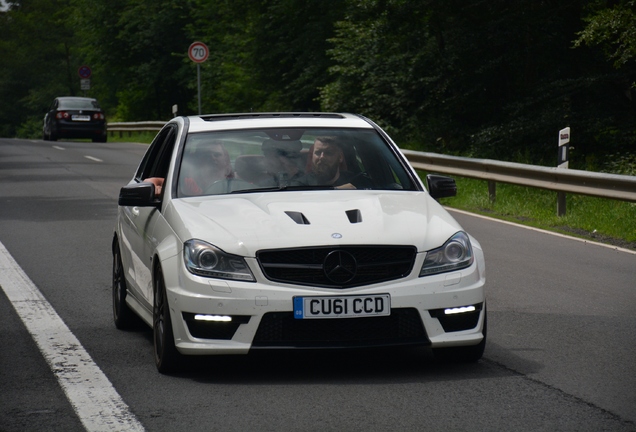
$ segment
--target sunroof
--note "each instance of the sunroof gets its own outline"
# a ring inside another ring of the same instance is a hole
[[[344,118],[342,115],[334,113],[313,113],[309,112],[303,113],[295,113],[291,112],[287,113],[283,112],[281,113],[252,113],[230,114],[206,115],[200,117],[206,121],[216,121],[237,120],[246,119],[269,118],[328,118],[335,119]]]

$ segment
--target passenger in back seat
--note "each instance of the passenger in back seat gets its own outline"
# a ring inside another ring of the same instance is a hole
[[[295,182],[304,175],[302,168],[302,161],[301,156],[302,144],[299,140],[289,141],[279,141],[268,139],[262,143],[262,151],[265,158],[265,167],[268,174],[268,178],[260,183],[264,186],[278,186],[283,187]]]
[[[234,177],[229,155],[227,150],[221,141],[217,140],[209,143],[203,143],[191,154],[187,156],[183,163],[184,173],[181,177],[181,183],[180,187],[184,194],[191,196],[204,194],[206,189],[219,180],[230,179]]]

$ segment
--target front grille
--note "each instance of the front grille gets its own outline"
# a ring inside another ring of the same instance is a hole
[[[333,288],[347,288],[377,283],[406,277],[412,270],[417,251],[414,246],[347,246],[333,247],[324,247],[266,250],[257,252],[257,259],[265,276],[270,280],[278,282]]]
[[[402,345],[426,345],[430,343],[417,310],[413,308],[397,308],[391,310],[391,315],[378,317],[323,319],[295,319],[292,312],[273,312],[265,314],[262,319],[252,344],[253,348],[312,348],[316,347],[325,348],[352,348],[375,347]]]

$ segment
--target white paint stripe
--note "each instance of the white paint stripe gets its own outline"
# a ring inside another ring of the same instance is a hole
[[[103,162],[102,160],[91,156],[87,156],[85,155],[84,157],[90,160],[92,160],[98,162]]]
[[[51,147],[55,148],[53,149],[64,150],[65,150],[65,148],[55,145]]]
[[[144,431],[143,427],[121,398],[107,378],[92,360],[90,356],[37,288],[15,261],[1,242],[0,244],[0,285],[38,346],[86,430],[91,431]]]
[[[455,212],[479,218],[510,225],[546,234],[569,239],[585,243],[603,247],[618,251],[636,255],[636,251],[631,250],[615,246],[588,240],[559,233],[541,229],[516,223],[469,212],[448,207],[445,207],[446,210]]]

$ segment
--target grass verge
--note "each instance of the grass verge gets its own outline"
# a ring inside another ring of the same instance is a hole
[[[441,199],[441,203],[446,206],[496,218],[612,245],[636,251],[636,204],[617,200],[569,194],[566,197],[566,215],[562,217],[557,216],[557,192],[521,186],[497,183],[495,203],[491,202],[488,195],[488,186],[486,181],[459,177],[455,177],[458,189],[457,197]]]
[[[149,144],[154,139],[158,132],[141,132],[133,131],[131,132],[108,132],[108,142],[127,142],[144,143]]]

